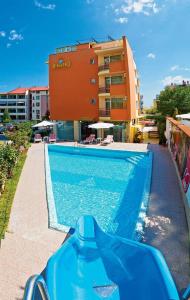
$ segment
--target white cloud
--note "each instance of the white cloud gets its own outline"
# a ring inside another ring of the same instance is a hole
[[[175,65],[171,67],[170,70],[173,71],[177,71],[175,70],[179,71],[177,70],[184,71],[190,71],[190,68],[188,67],[180,67],[179,65]]]
[[[171,67],[170,70],[173,71],[180,69],[179,68],[179,66],[177,65],[175,65]]]
[[[37,6],[39,8],[47,10],[53,10],[57,7],[56,6],[55,4],[49,4],[45,5],[40,2],[36,0],[34,2],[35,6]]]
[[[7,43],[6,46],[8,48],[9,48],[13,45],[11,43]]]
[[[152,0],[123,0],[122,3],[119,8],[115,8],[115,10],[114,10],[116,14],[121,13],[129,14],[134,13],[138,14],[141,13],[148,16],[149,15],[158,13],[160,11],[160,7],[158,7],[157,2],[158,1]]]
[[[22,34],[17,33],[16,30],[11,30],[9,36],[9,38],[8,39],[12,41],[16,41],[14,40],[19,41],[24,39],[22,35]]]
[[[154,59],[156,58],[156,55],[153,53],[149,53],[147,56],[147,58]]]
[[[124,17],[118,17],[120,18],[116,18],[115,21],[118,23],[123,24],[128,22],[128,18]]]
[[[86,0],[86,3],[89,4],[93,3],[95,1],[93,0]]]
[[[0,37],[5,37],[6,36],[6,32],[4,31],[0,31]]]
[[[183,76],[179,75],[175,76],[171,77],[173,76],[168,76],[163,79],[162,82],[164,86],[171,85],[171,83],[176,84],[182,84],[183,79],[185,81],[190,81],[190,78],[184,78]]]

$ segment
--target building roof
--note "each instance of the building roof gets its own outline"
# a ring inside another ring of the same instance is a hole
[[[32,91],[30,92],[35,91],[47,91],[49,90],[48,86],[32,86],[34,87],[18,88],[17,88],[13,90],[6,92],[8,93],[0,92],[0,94],[25,94],[27,90]]]
[[[29,91],[29,88],[17,88],[11,91],[7,92],[7,94],[25,94],[28,89]]]
[[[48,91],[49,89],[49,87],[47,86],[37,86],[29,88],[30,91]]]

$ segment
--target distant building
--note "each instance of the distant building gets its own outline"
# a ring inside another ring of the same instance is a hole
[[[86,43],[79,43],[76,45],[59,48],[56,49],[56,53],[49,56],[49,77],[50,99],[50,113],[51,119],[57,121],[57,137],[61,140],[79,140],[84,138],[90,133],[88,125],[94,122],[101,121],[107,121],[118,125],[109,131],[114,135],[114,141],[132,141],[132,127],[136,122],[138,114],[141,109],[140,86],[136,65],[134,61],[133,54],[126,37],[120,38],[122,39],[103,42],[99,43],[95,41]]]
[[[29,88],[18,88],[6,93],[0,93],[0,121],[4,113],[5,109],[7,109],[12,120],[14,121],[37,120],[41,120],[43,116],[45,116],[49,107],[48,102],[48,87],[33,87]]]
[[[171,83],[171,84],[166,86],[166,87],[170,87],[173,88],[177,86],[183,87],[188,86],[189,87],[190,86],[190,82],[188,81],[183,80],[181,83]]]
[[[30,96],[32,100],[32,112],[31,119],[34,120],[40,120],[46,115],[48,110],[49,110],[48,100],[49,96],[49,91],[48,87],[33,87],[31,88],[30,89]]]

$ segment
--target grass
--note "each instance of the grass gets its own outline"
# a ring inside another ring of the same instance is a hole
[[[14,198],[14,197],[19,179],[22,171],[27,154],[28,153],[24,153],[20,154],[19,159],[13,170],[13,176],[9,179],[7,180],[4,192],[2,194],[0,197],[0,240],[5,237],[4,236],[8,226],[11,210],[12,205]]]

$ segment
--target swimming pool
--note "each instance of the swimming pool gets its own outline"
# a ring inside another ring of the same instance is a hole
[[[142,230],[142,225],[146,212],[149,195],[151,178],[152,160],[152,153],[148,152],[144,153],[127,151],[87,148],[53,145],[46,145],[46,176],[47,196],[49,212],[49,225],[54,228],[62,230],[67,232],[70,227],[74,227],[78,218],[82,215],[89,214],[93,215],[99,224],[106,232],[116,234],[124,237],[137,239]]]

